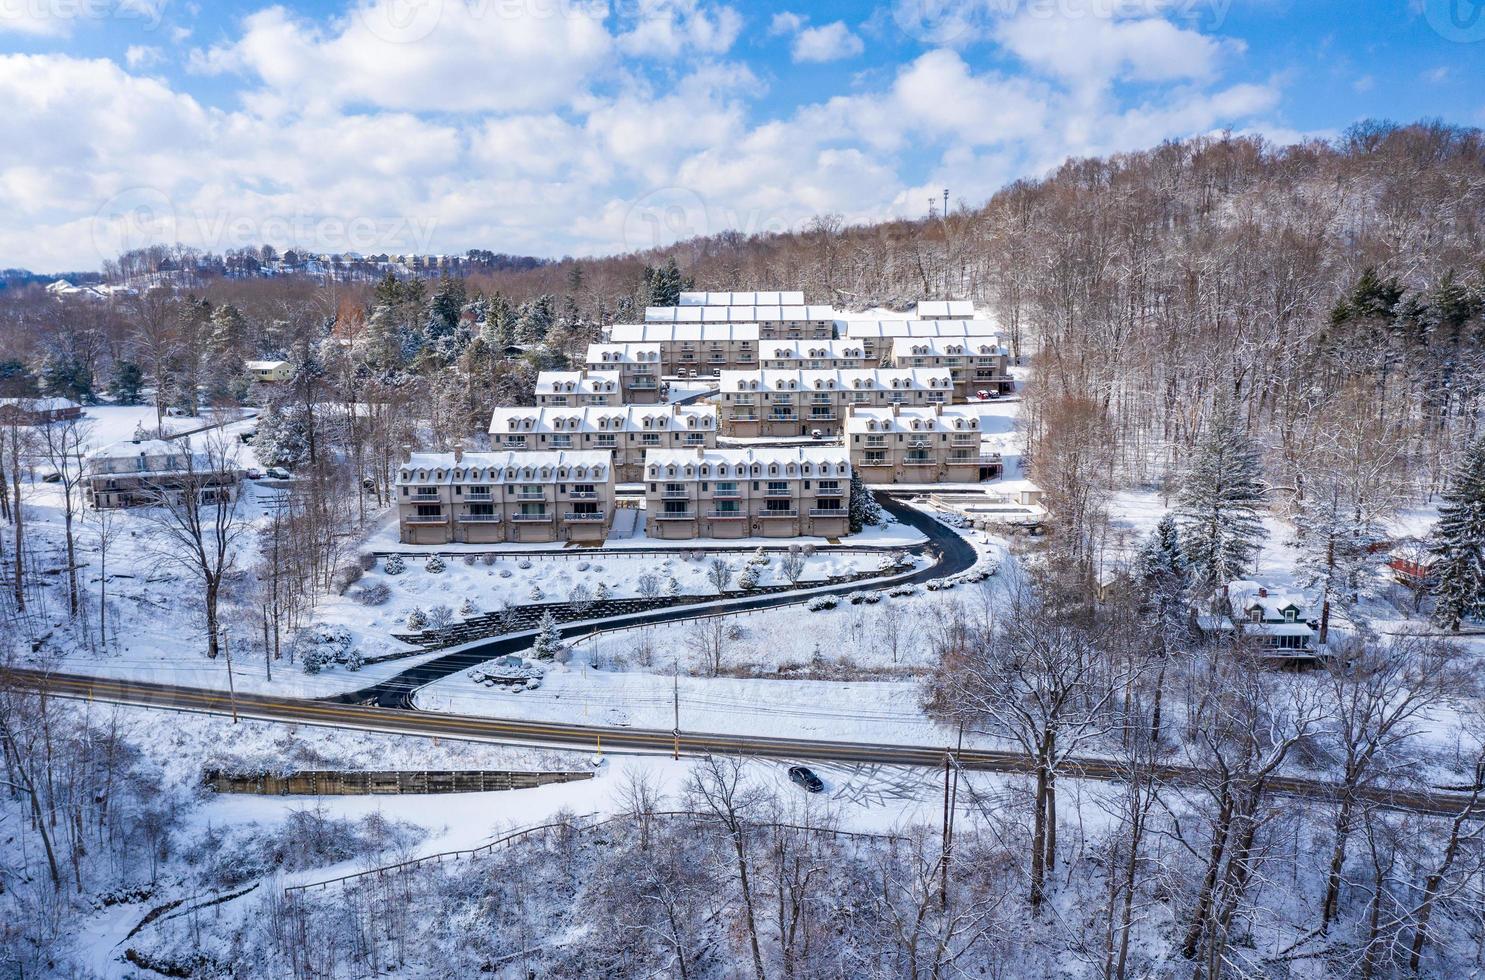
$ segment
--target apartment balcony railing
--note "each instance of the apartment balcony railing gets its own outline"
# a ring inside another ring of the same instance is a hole
[[[808,513],[810,517],[846,517],[849,512],[843,508],[810,508]]]
[[[770,488],[766,487],[764,491],[764,496],[778,498],[789,497],[793,495],[792,489],[787,487],[783,488]]]
[[[415,525],[422,525],[445,524],[448,519],[443,515],[414,515],[405,519],[405,523]]]
[[[840,497],[844,496],[844,489],[837,487],[833,488],[829,488],[821,486],[816,490],[816,495],[820,497]]]
[[[915,465],[919,466],[932,464],[934,461],[931,455],[919,453],[909,453],[904,458],[905,465]]]
[[[755,516],[767,519],[774,518],[795,518],[799,515],[797,510],[792,509],[788,510],[762,510]]]
[[[538,490],[536,491],[518,491],[515,495],[516,499],[523,500],[539,500],[544,499],[546,495],[545,491]]]
[[[734,519],[739,520],[746,519],[748,516],[746,512],[739,510],[728,511],[710,510],[705,513],[708,518],[716,520],[730,520]]]
[[[531,523],[546,522],[551,522],[554,517],[553,513],[517,513],[510,516],[513,522]]]
[[[492,491],[468,491],[463,494],[463,499],[471,501],[491,501],[493,497]]]
[[[571,512],[564,514],[563,521],[574,522],[602,522],[605,518],[604,512]]]
[[[726,489],[716,488],[712,494],[714,498],[737,498],[741,496],[741,490],[736,488],[730,489]]]
[[[661,491],[661,497],[667,499],[687,499],[691,494],[690,489],[681,489],[677,490],[665,489]]]
[[[695,513],[691,511],[662,511],[654,512],[653,517],[659,520],[691,520],[695,518]]]
[[[823,411],[812,411],[809,417],[810,421],[832,421],[837,419],[837,415],[833,410]]]
[[[782,414],[777,413],[769,415],[769,422],[794,422],[798,421],[798,416],[794,414]]]
[[[411,494],[411,499],[418,500],[436,500],[439,496],[439,490],[416,490]]]
[[[889,466],[890,462],[885,458],[878,458],[868,457],[863,459],[860,465],[864,467],[880,467]]]
[[[658,383],[652,378],[645,377],[643,378],[638,377],[630,379],[630,388],[637,390],[642,390],[657,389]]]
[[[581,500],[595,500],[599,497],[597,490],[589,491],[569,490],[567,495],[570,499]]]
[[[755,413],[738,413],[736,412],[732,414],[731,419],[734,422],[755,422],[759,421],[759,416]]]
[[[462,523],[499,523],[502,519],[502,515],[497,513],[490,514],[463,514],[458,516],[457,520]]]

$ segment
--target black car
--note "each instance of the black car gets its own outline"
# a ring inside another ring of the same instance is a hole
[[[800,766],[789,767],[788,774],[790,780],[810,793],[818,793],[823,791],[824,783],[813,771],[806,767]]]

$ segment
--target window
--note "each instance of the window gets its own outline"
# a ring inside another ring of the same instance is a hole
[[[596,446],[601,449],[606,448],[610,449],[616,448],[617,442],[617,438],[615,434],[598,434],[596,438]]]
[[[655,432],[645,432],[641,434],[641,445],[660,445],[660,434]]]
[[[1250,610],[1250,620],[1254,623],[1262,623],[1262,612],[1260,608],[1256,606]]]
[[[573,513],[580,515],[591,515],[599,513],[596,502],[588,501],[584,502],[578,502],[573,505]]]
[[[783,481],[768,481],[766,489],[766,493],[771,496],[787,496],[789,493],[789,486],[787,482]]]
[[[787,500],[769,500],[765,502],[765,508],[766,512],[773,513],[787,512],[791,510],[791,502]]]
[[[732,495],[737,495],[739,491],[739,486],[737,482],[733,481],[719,481],[716,485],[715,496]]]
[[[428,518],[436,519],[442,516],[442,506],[434,504],[420,504],[416,506],[417,513],[417,517],[421,519]]]
[[[551,444],[553,449],[572,449],[573,443],[571,434],[563,434],[554,434],[551,438]]]
[[[506,436],[506,444],[511,447],[524,448],[527,442],[527,437],[522,434],[516,434]]]
[[[687,513],[688,505],[686,501],[680,500],[678,501],[667,501],[663,502],[663,513],[668,514],[683,515]]]
[[[592,484],[574,484],[571,488],[571,496],[576,497],[590,498],[597,496],[596,485]]]
[[[720,514],[732,514],[739,513],[739,502],[735,500],[721,500],[716,503],[716,512]]]
[[[1296,620],[1296,611],[1292,608],[1284,610],[1284,621],[1287,623],[1294,623]]]

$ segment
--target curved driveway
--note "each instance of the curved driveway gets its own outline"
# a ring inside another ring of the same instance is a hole
[[[388,708],[413,709],[412,695],[418,688],[499,656],[524,652],[532,643],[530,631],[494,638],[411,667],[375,685],[359,690],[324,699],[340,703],[371,704]],[[705,615],[709,609],[727,613],[747,611],[799,603],[822,594],[842,595],[873,587],[868,583],[854,583],[810,591],[805,597],[793,591],[719,603],[691,603],[659,610],[560,627],[563,637],[586,636],[595,631],[602,632],[605,624],[620,628],[663,623]],[[914,550],[921,553],[931,548],[937,556],[935,563],[906,577],[892,580],[891,586],[923,582],[955,575],[972,567],[979,557],[973,546],[960,535],[923,512],[884,496],[882,505],[900,521],[918,529],[929,539]]]

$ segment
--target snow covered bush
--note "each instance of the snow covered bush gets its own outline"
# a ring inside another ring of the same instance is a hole
[[[522,558],[517,562],[517,567],[523,570],[529,570],[532,566],[532,561],[528,558]]]
[[[579,561],[576,566],[577,571],[582,572],[588,571],[591,567],[589,563],[585,561]]]
[[[344,663],[346,670],[352,672],[359,671],[364,665],[364,657],[358,649],[353,648],[347,652]]]
[[[359,663],[359,655],[353,650],[353,638],[346,627],[338,625],[315,624],[299,630],[294,639],[295,648],[299,651],[301,662],[306,673],[316,673],[337,663],[349,663],[354,655]]]
[[[808,557],[814,556],[817,552],[817,548],[815,544],[811,543],[807,543],[802,546],[803,554]]]
[[[479,614],[479,610],[471,598],[465,597],[462,601],[459,607],[458,612],[461,618],[469,618]]]
[[[875,604],[879,602],[881,598],[881,594],[875,591],[861,590],[850,593],[847,597],[848,602],[853,605],[870,604]]]
[[[453,613],[449,606],[442,604],[437,604],[430,607],[427,616],[428,627],[431,631],[440,632],[448,627],[452,621]]]
[[[658,577],[650,573],[645,573],[638,576],[636,580],[636,591],[641,598],[652,599],[660,595],[661,587]]]
[[[919,594],[919,588],[915,585],[908,584],[906,585],[900,585],[893,588],[888,591],[888,596],[899,597],[911,596]]]
[[[363,571],[369,571],[375,568],[377,558],[372,552],[362,552],[357,555],[357,560],[360,566]]]
[[[363,606],[378,606],[383,604],[390,598],[391,590],[386,583],[378,581],[372,581],[361,586],[352,593],[352,599]]]
[[[545,594],[539,585],[533,584],[528,594],[529,601],[534,602],[540,602],[544,600]]]
[[[838,606],[838,597],[831,595],[822,595],[811,599],[807,604],[806,608],[811,611],[821,611],[833,609]]]
[[[680,583],[673,575],[668,581],[665,590],[665,595],[670,598],[678,598],[682,593]]]
[[[482,564],[486,566],[493,566],[497,560],[495,555],[491,553],[487,553],[480,556],[479,559]]]
[[[405,569],[405,562],[401,555],[397,554],[392,554],[387,557],[384,562],[383,570],[385,574],[394,576],[402,574]]]
[[[463,564],[467,567],[474,567],[477,562],[477,556],[470,554],[465,554],[462,558]]]
[[[770,562],[770,558],[765,552],[763,546],[760,545],[752,555],[747,560],[748,565],[761,566],[767,566]]]
[[[580,616],[586,613],[592,606],[594,599],[592,591],[583,583],[577,583],[572,588],[569,594],[568,601],[570,608]]]
[[[594,597],[595,601],[600,602],[607,601],[610,597],[610,590],[606,583],[600,582],[594,592]]]
[[[406,628],[412,631],[416,632],[424,630],[428,624],[428,617],[420,607],[414,606],[408,612],[405,619]]]
[[[315,675],[321,672],[326,663],[325,655],[316,648],[310,648],[304,652],[300,659],[301,665],[305,675]]]
[[[510,578],[513,574],[512,570],[507,568],[502,568],[499,573],[500,577],[505,578]]]
[[[442,573],[446,568],[446,564],[443,558],[436,554],[429,556],[425,563],[425,571],[429,573],[436,574]]]
[[[750,563],[744,569],[738,579],[738,585],[741,590],[752,590],[758,587],[758,566]]]
[[[332,583],[337,594],[344,595],[351,585],[358,581],[363,576],[363,570],[360,564],[352,562],[343,564],[337,568],[332,577]]]

